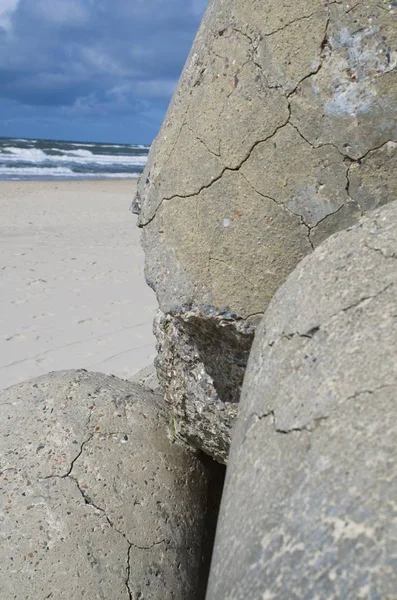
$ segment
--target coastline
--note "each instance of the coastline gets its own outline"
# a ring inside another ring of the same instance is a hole
[[[157,305],[154,294],[145,283],[143,272],[144,258],[139,242],[140,233],[135,224],[135,217],[128,211],[137,183],[131,179],[109,180],[82,180],[73,181],[0,181],[0,274],[0,389],[50,371],[73,368],[84,368],[128,378],[151,362],[155,355],[155,342],[152,332],[152,321]]]

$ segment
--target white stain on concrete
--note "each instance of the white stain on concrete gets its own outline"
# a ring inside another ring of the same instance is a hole
[[[358,116],[369,112],[377,99],[377,93],[374,84],[376,78],[394,69],[397,65],[397,53],[389,50],[377,27],[370,26],[366,28],[353,32],[345,26],[330,39],[330,50],[326,59],[332,97],[325,103],[324,112],[329,115],[338,116]]]

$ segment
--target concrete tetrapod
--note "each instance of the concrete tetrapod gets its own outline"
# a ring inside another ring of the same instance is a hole
[[[256,334],[244,382],[240,413],[233,437],[224,496],[222,500],[207,600],[275,599],[280,600],[355,600],[360,599],[383,600],[396,598],[397,580],[397,202],[376,211],[345,232],[335,234],[297,267],[274,297]]]
[[[163,399],[138,385],[112,377],[80,370],[52,373],[1,391],[0,399],[0,564],[0,600],[88,599],[165,600],[203,598],[204,590],[202,555],[208,495],[209,470],[191,450],[167,439]]]
[[[388,1],[353,2],[346,0],[211,0],[172,102],[141,179],[134,208],[138,213],[146,259],[146,278],[157,294],[161,312],[154,326],[159,348],[157,370],[165,395],[173,410],[176,433],[222,462],[226,462],[232,428],[254,330],[271,298],[300,260],[328,236],[353,224],[364,212],[388,202],[397,192],[395,173],[397,166],[397,7]]]

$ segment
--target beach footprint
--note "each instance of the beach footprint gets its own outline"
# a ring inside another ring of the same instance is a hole
[[[26,340],[26,336],[25,336],[22,334],[14,334],[6,338],[6,341],[16,341],[18,342]]]

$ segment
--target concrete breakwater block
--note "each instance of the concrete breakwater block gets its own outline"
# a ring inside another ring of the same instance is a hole
[[[159,346],[157,370],[165,396],[173,410],[176,434],[225,463],[249,350],[256,325],[275,292],[300,261],[330,235],[353,224],[362,214],[395,198],[397,158],[397,8],[393,2],[363,2],[316,0],[211,0],[161,130],[151,150],[148,162],[139,184],[136,203],[146,257],[146,278],[156,292],[161,311],[155,331]]]
[[[247,368],[239,414],[231,448],[225,492],[222,502],[207,600],[277,599],[282,600],[336,599],[341,600],[394,599],[397,591],[397,252],[397,206],[396,202],[376,211],[348,230],[334,235],[299,265],[276,294],[257,332]]]
[[[140,386],[117,378],[81,370],[52,373],[1,391],[0,399],[0,600],[88,599],[167,600],[202,598],[203,543],[206,535],[205,524],[208,501],[209,468],[189,449],[171,442],[167,437],[163,398]]]

